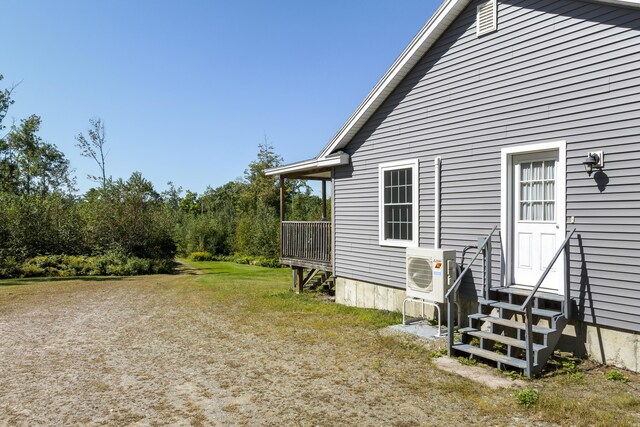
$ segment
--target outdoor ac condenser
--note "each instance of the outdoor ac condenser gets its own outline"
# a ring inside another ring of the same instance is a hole
[[[444,303],[447,290],[452,285],[456,278],[455,250],[432,249],[422,248],[407,248],[406,257],[406,295],[408,298],[413,297],[436,303]]]

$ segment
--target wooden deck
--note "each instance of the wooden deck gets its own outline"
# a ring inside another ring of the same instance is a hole
[[[280,254],[281,262],[286,265],[309,268],[328,270],[332,269],[332,241],[331,222],[327,221],[283,221],[281,225],[281,249]]]

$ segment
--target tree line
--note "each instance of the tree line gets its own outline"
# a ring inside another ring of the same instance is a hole
[[[55,275],[122,275],[170,272],[176,255],[186,257],[196,252],[208,258],[222,258],[265,265],[277,265],[279,234],[279,186],[276,178],[265,176],[264,169],[282,165],[282,159],[266,140],[259,145],[256,159],[249,164],[242,177],[215,188],[209,187],[201,194],[169,184],[167,191],[159,192],[140,172],[135,172],[127,179],[111,177],[107,172],[105,124],[99,119],[91,119],[87,132],[76,135],[76,145],[82,155],[94,160],[99,170],[99,174],[87,176],[97,185],[83,194],[78,193],[74,171],[64,153],[40,136],[41,118],[34,114],[7,127],[5,120],[13,102],[13,88],[4,88],[0,93],[0,277]],[[287,217],[298,220],[320,219],[321,201],[303,181],[287,181],[285,192]]]

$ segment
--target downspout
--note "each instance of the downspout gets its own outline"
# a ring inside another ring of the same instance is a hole
[[[335,168],[331,168],[331,184],[330,189],[331,207],[331,250],[332,274],[334,277],[336,276],[335,249],[336,234],[335,207],[336,203],[335,202]]]
[[[441,157],[439,156],[434,159],[435,178],[434,181],[434,248],[439,250],[441,237],[440,238],[441,215],[441,195],[440,189],[441,167]]]

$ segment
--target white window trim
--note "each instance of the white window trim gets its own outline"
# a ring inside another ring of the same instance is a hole
[[[379,164],[379,172],[378,176],[379,184],[379,243],[381,246],[404,247],[417,247],[419,243],[419,164],[418,159],[410,159]],[[391,170],[402,169],[412,167],[412,240],[393,240],[384,238],[384,171]]]
[[[514,214],[510,206],[511,198],[513,197],[512,174],[513,157],[518,155],[557,150],[558,152],[558,162],[556,174],[556,194],[563,196],[563,202],[559,204],[560,198],[557,199],[557,213],[559,222],[564,228],[563,232],[566,233],[566,140],[558,141],[510,147],[501,149],[501,222],[500,227],[501,233],[501,245],[503,246],[501,263],[506,274],[504,274],[502,286],[510,286],[512,267],[511,245],[513,232],[511,228]]]

